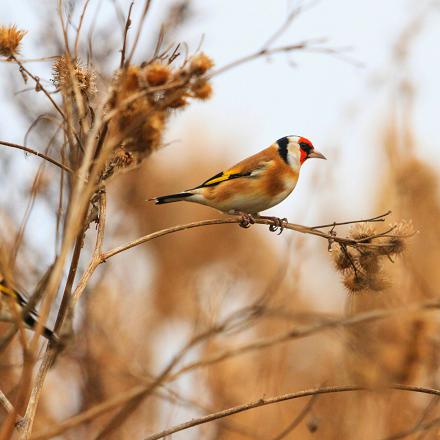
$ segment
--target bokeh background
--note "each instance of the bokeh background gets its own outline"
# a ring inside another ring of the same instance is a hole
[[[172,116],[165,132],[165,147],[152,154],[140,167],[110,181],[105,249],[168,226],[219,216],[208,208],[187,203],[155,207],[144,199],[188,188],[289,133],[305,136],[329,159],[325,162],[311,161],[303,167],[299,183],[292,196],[269,212],[295,223],[310,225],[370,217],[392,209],[392,220],[410,219],[418,232],[403,256],[386,265],[387,290],[347,293],[324,240],[287,231],[279,237],[261,226],[243,230],[232,225],[200,228],[161,238],[116,256],[93,276],[75,317],[75,341],[67,347],[48,376],[35,425],[36,438],[52,428],[130,388],[151,381],[190,338],[237,312],[243,324],[205,339],[184,357],[181,366],[209,359],[226,351],[322,321],[323,317],[413,305],[438,298],[440,252],[438,179],[440,150],[438,146],[440,5],[437,1],[374,0],[366,2],[328,1],[302,2],[302,10],[272,47],[319,39],[324,50],[304,50],[261,57],[212,78],[213,98],[193,104]],[[320,438],[324,439],[435,438],[439,429],[435,423],[426,430],[423,425],[439,417],[438,399],[381,390],[389,383],[402,382],[436,387],[438,376],[438,321],[435,314],[402,313],[384,321],[340,328],[242,353],[182,372],[146,398],[113,435],[117,438],[140,438],[195,416],[269,396],[329,384],[362,383],[377,389],[370,395],[333,395],[272,405],[173,435],[176,439],[241,439]],[[166,37],[171,42],[185,42],[190,53],[200,48],[213,59],[217,68],[260,49],[301,3],[292,1],[153,1],[134,60],[139,63],[151,55],[161,24],[170,23]],[[45,166],[36,186],[34,179],[42,161],[0,146],[0,198],[1,232],[5,242],[16,234],[28,210],[30,214],[17,258],[15,278],[30,292],[55,256],[58,171]],[[21,53],[23,59],[57,55],[62,51],[55,1],[21,1],[0,3],[1,22],[28,30]],[[0,63],[1,139],[21,144],[32,121],[47,110],[43,97],[23,82],[14,65]],[[130,1],[92,0],[84,24],[88,31],[97,16],[92,37],[97,74],[109,78],[118,63],[123,23]],[[20,367],[20,351],[12,345],[2,356],[1,389],[12,396]],[[61,432],[60,438],[94,438],[113,417],[111,411]],[[26,137],[27,144],[37,149],[48,142],[49,131],[42,125]],[[47,82],[51,74],[51,62],[29,62],[29,68]],[[248,319],[245,310],[263,295],[266,310]],[[64,1],[64,9],[79,18],[82,1]],[[137,23],[143,3],[135,2],[132,23]],[[89,60],[85,44],[81,59]],[[29,198],[34,186],[35,200]]]

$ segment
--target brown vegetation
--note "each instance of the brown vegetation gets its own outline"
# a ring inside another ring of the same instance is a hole
[[[87,0],[79,14],[81,24],[72,26],[61,13],[63,51],[52,60],[52,84],[43,83],[17,54],[24,33],[13,26],[0,28],[0,53],[35,90],[28,103],[46,101],[41,118],[30,121],[45,150],[1,140],[0,147],[22,149],[42,161],[30,191],[22,198],[28,207],[22,223],[2,212],[1,225],[0,272],[9,285],[30,292],[30,308],[39,303],[40,322],[34,333],[26,330],[18,310],[0,329],[0,421],[0,438],[131,438],[214,438],[231,440],[300,438],[349,439],[402,438],[420,433],[434,439],[439,426],[438,333],[440,237],[437,224],[440,212],[436,173],[409,150],[402,151],[397,140],[397,121],[390,119],[385,138],[387,184],[377,198],[380,213],[392,209],[392,222],[389,213],[368,219],[308,227],[289,223],[280,238],[286,245],[282,252],[268,241],[270,220],[259,220],[248,232],[236,226],[240,219],[226,218],[190,222],[190,213],[203,219],[209,211],[193,204],[157,208],[144,201],[151,194],[172,192],[187,172],[183,166],[173,168],[173,179],[154,153],[163,148],[168,119],[189,107],[194,99],[205,100],[213,94],[212,76],[262,55],[305,49],[314,42],[272,47],[285,24],[261,50],[214,71],[214,61],[201,51],[186,56],[181,44],[166,46],[165,39],[189,17],[183,1],[172,8],[144,61],[133,61],[142,23],[150,10],[148,1],[133,32],[132,5],[125,13],[125,27],[121,49],[117,69],[106,71],[111,55],[89,53],[82,22],[89,4]],[[306,295],[319,270],[307,278],[306,264],[320,265],[325,257],[333,266],[333,276],[323,273],[319,280],[323,297],[331,287],[347,292],[346,313],[325,313]],[[26,238],[25,231],[41,229],[28,219],[36,200],[44,200],[56,222],[51,243],[41,256]],[[180,151],[198,166],[191,169],[193,181],[202,180],[215,158],[207,153],[203,130],[187,137]],[[40,335],[52,323],[59,340],[48,344]],[[309,257],[306,246],[312,240],[320,243],[323,252]],[[56,250],[51,265],[43,265],[50,248]],[[295,9],[286,24],[299,14]],[[129,45],[128,32],[135,34]],[[212,152],[222,147],[213,143]]]

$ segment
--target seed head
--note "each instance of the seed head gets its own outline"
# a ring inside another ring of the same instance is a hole
[[[190,67],[190,72],[193,74],[198,75],[202,75],[206,73],[209,69],[213,67],[214,63],[211,58],[210,58],[205,54],[203,53],[199,53],[201,54],[194,55],[191,60]]]
[[[358,223],[351,229],[350,234],[350,235],[353,239],[358,240],[364,239],[373,235],[376,233],[374,225],[369,223]]]
[[[173,109],[181,108],[185,107],[188,103],[187,99],[183,96],[181,96],[177,98],[169,104],[169,107]]]
[[[192,85],[192,91],[195,97],[199,99],[203,100],[207,99],[211,97],[213,91],[212,86],[205,80],[201,79],[197,81]]]
[[[60,90],[69,95],[74,93],[74,87],[78,87],[81,93],[91,96],[96,94],[96,88],[95,81],[96,77],[95,72],[88,67],[81,65],[78,60],[72,60],[65,56],[58,57],[53,66],[53,77],[52,81],[59,91]],[[74,80],[77,84],[72,84]]]
[[[154,64],[147,65],[145,69],[145,78],[150,86],[159,86],[165,84],[169,79],[171,75],[171,71],[169,67],[160,63],[152,63]]]
[[[367,276],[364,272],[357,270],[356,272],[353,270],[349,270],[344,274],[343,281],[344,285],[349,291],[354,292],[358,292],[369,288],[369,281]]]
[[[357,258],[354,254],[352,249],[346,249],[346,253],[339,245],[336,249],[334,249],[332,253],[334,262],[337,269],[337,270],[342,271],[351,267],[352,267],[353,261]]]
[[[0,26],[0,55],[7,57],[13,56],[19,54],[20,44],[22,39],[26,33],[26,31],[20,30],[14,25],[10,26]]]

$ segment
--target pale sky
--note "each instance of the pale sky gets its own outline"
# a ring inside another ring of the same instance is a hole
[[[414,119],[420,156],[434,158],[433,163],[438,162],[437,128],[440,111],[440,69],[438,44],[440,34],[438,2],[398,0],[320,0],[296,19],[275,45],[283,45],[314,38],[327,37],[327,46],[333,48],[350,47],[349,56],[363,64],[357,67],[334,56],[318,53],[298,53],[274,55],[269,59],[260,59],[224,73],[213,80],[214,97],[206,102],[193,104],[186,110],[173,118],[167,139],[183,141],[201,125],[204,129],[203,135],[214,140],[207,148],[220,149],[226,167],[265,147],[284,135],[297,134],[307,137],[328,157],[328,162],[314,161],[306,164],[294,195],[270,211],[275,215],[288,217],[290,221],[316,224],[326,219],[326,210],[338,215],[335,220],[374,214],[370,201],[374,199],[375,185],[380,184],[380,137],[384,120],[390,108],[395,87],[404,74],[415,82],[416,102]],[[203,35],[203,50],[214,59],[218,67],[258,49],[284,21],[288,13],[298,2],[282,0],[196,0],[191,4],[195,13],[179,36],[188,43],[190,50],[196,49]],[[35,39],[36,30],[46,27],[44,9],[34,5],[56,5],[56,0],[17,0],[13,2],[1,0],[0,5],[1,23],[12,23],[30,31],[24,40],[23,57],[48,55],[44,43]],[[408,69],[404,72],[394,65],[393,48],[404,29],[414,29],[414,18],[430,7],[421,31],[410,44]],[[0,135],[2,139],[22,143],[23,124],[18,115],[6,105],[14,91],[0,87],[3,117],[0,121]],[[26,157],[19,151],[3,151],[0,157],[10,159],[17,178],[29,182],[40,159]],[[141,41],[150,44],[148,29],[156,29],[163,9],[173,2],[169,0],[154,1]],[[99,22],[115,25],[115,39],[119,43],[119,29],[114,18],[114,10],[109,0],[102,0]],[[173,162],[172,166],[188,166],[183,156],[177,164],[175,158],[181,143],[176,142],[156,154],[159,159]],[[3,210],[17,196],[5,190],[0,198]],[[49,65],[32,64],[32,68],[47,79]],[[1,76],[13,73],[13,67],[3,64],[0,68]],[[137,0],[133,23],[143,3]],[[130,2],[119,0],[120,7],[127,9]],[[323,182],[331,176],[332,191]],[[206,171],[207,178],[219,170],[213,168]],[[182,182],[183,187],[194,186],[189,176],[188,182]],[[91,0],[91,11],[99,4],[98,0]],[[28,168],[29,174],[23,177],[23,162]],[[33,238],[43,242],[48,238],[41,235]],[[37,215],[43,215],[44,207],[37,207]]]

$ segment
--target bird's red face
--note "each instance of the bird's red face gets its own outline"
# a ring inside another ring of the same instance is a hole
[[[303,137],[299,137],[298,141],[297,142],[299,146],[300,150],[300,164],[302,165],[307,159],[312,158],[317,158],[326,159],[324,155],[321,153],[315,150],[312,143],[307,139]]]

